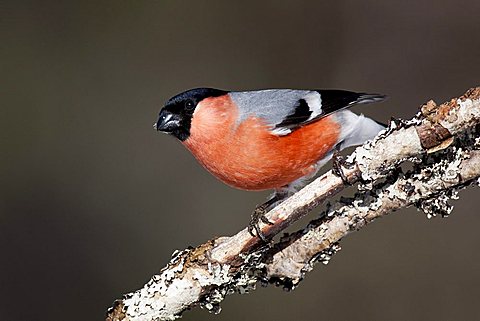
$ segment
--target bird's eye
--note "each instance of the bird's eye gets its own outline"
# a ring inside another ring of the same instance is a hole
[[[195,106],[193,101],[191,100],[187,100],[185,103],[185,107],[188,111],[192,111],[193,110]]]

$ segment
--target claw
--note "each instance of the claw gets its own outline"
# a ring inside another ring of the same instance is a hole
[[[332,171],[334,174],[340,177],[345,185],[352,185],[345,174],[342,167],[344,167],[349,168],[350,164],[348,164],[340,154],[338,149],[335,149],[333,153],[332,160],[333,160]]]
[[[259,223],[261,222],[265,224],[271,225],[275,224],[268,220],[268,219],[265,215],[267,212],[268,205],[269,204],[265,203],[264,204],[258,205],[251,215],[251,219],[249,223],[248,228],[249,233],[253,236],[258,236],[263,242],[267,243],[268,241],[267,239],[261,230]]]

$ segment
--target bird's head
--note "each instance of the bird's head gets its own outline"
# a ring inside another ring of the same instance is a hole
[[[169,99],[159,113],[159,117],[157,121],[154,125],[154,128],[158,131],[170,134],[176,137],[181,141],[185,141],[189,137],[190,133],[191,122],[197,105],[205,98],[221,96],[227,93],[226,91],[209,88],[195,88],[179,94]]]

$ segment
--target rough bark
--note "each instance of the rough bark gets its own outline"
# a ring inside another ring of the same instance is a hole
[[[313,266],[318,260],[326,263],[339,247],[337,242],[345,235],[364,226],[373,220],[398,209],[412,205],[418,206],[430,216],[437,214],[448,215],[452,208],[448,203],[448,199],[456,196],[456,190],[476,181],[480,175],[480,141],[478,137],[478,129],[480,121],[480,86],[468,91],[462,96],[438,106],[431,101],[424,105],[416,116],[408,121],[392,121],[388,129],[379,134],[373,141],[358,147],[347,160],[353,165],[343,170],[351,183],[362,181],[358,186],[360,192],[346,202],[339,202],[326,211],[324,216],[310,223],[305,229],[283,238],[272,246],[265,246],[245,229],[230,237],[221,237],[207,242],[195,248],[174,253],[170,262],[141,289],[127,295],[121,300],[117,300],[106,316],[108,321],[119,320],[143,321],[176,319],[185,310],[198,305],[215,312],[220,311],[219,304],[226,295],[237,292],[244,293],[254,288],[258,281],[279,283],[288,288],[293,288]],[[263,233],[268,237],[272,237],[344,188],[342,180],[330,171],[318,178],[268,213],[267,218],[275,224],[262,226]],[[407,161],[415,163],[414,169],[406,174],[400,172],[400,165]]]

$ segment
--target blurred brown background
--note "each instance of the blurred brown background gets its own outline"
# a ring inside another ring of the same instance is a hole
[[[420,104],[431,98],[439,102],[462,93],[480,82],[480,1],[360,1],[82,1],[72,2],[20,1],[0,2],[1,73],[0,242],[0,321],[41,320],[101,320],[114,299],[139,287],[167,262],[173,250],[200,243],[216,235],[231,235],[248,224],[250,210],[268,194],[233,190],[211,177],[175,139],[157,133],[151,128],[160,107],[171,96],[190,87],[207,86],[236,90],[275,87],[298,88],[338,88],[385,93],[391,97],[388,102],[355,109],[384,122],[394,116],[410,118]],[[222,306],[224,311],[217,317],[199,309],[185,313],[184,320],[479,320],[480,272],[478,188],[462,192],[451,218],[429,220],[413,209],[398,212],[348,237],[342,244],[343,249],[327,267],[319,264],[295,292],[287,293],[272,286],[244,296],[229,296]]]

